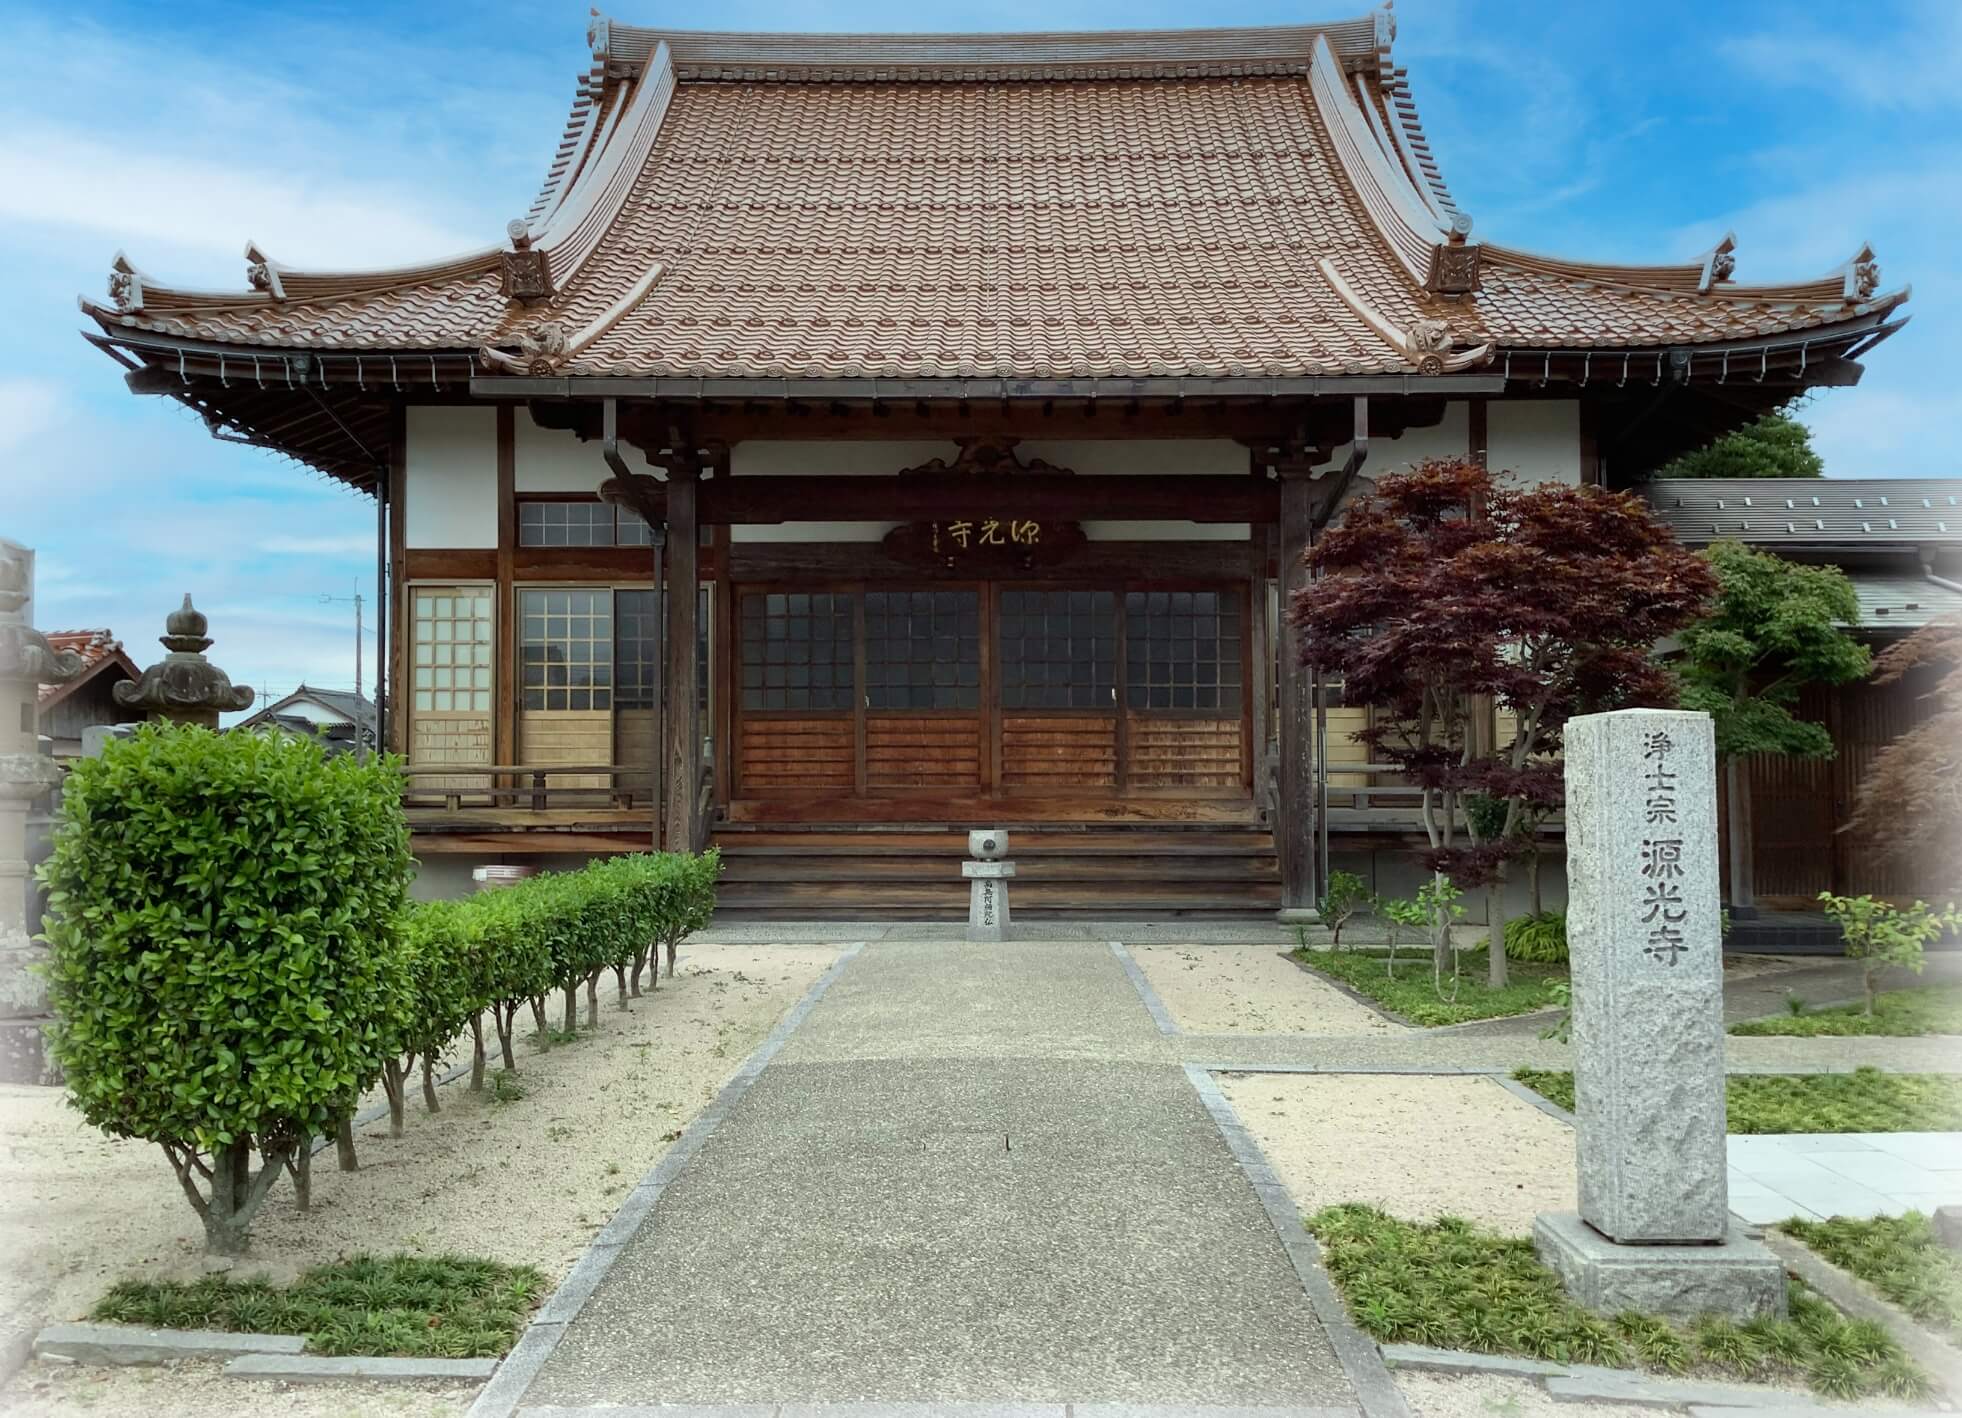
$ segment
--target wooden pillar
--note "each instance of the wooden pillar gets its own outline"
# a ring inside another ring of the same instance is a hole
[[[1755,919],[1758,914],[1754,886],[1752,807],[1748,765],[1735,754],[1722,759],[1726,821],[1725,843],[1729,859],[1727,907],[1733,920]]]
[[[701,776],[702,733],[696,690],[698,679],[698,558],[699,534],[696,512],[700,467],[677,459],[668,468],[667,503],[666,594],[667,703],[665,760],[666,766],[666,844],[669,851],[692,851],[698,846],[696,808]]]
[[[1288,615],[1293,594],[1308,583],[1306,556],[1311,542],[1315,494],[1306,470],[1284,470],[1281,481],[1278,568],[1281,593],[1280,622],[1275,631],[1280,641],[1278,722],[1279,740],[1278,804],[1275,838],[1282,880],[1282,922],[1311,923],[1319,919],[1316,910],[1321,884],[1318,878],[1319,803],[1313,756],[1315,717],[1309,672],[1300,664]]]
[[[518,762],[517,730],[522,694],[517,682],[520,638],[514,582],[514,562],[517,533],[515,490],[515,408],[506,402],[495,409],[497,522],[496,587],[493,599],[494,668],[493,679],[493,764],[514,764]]]

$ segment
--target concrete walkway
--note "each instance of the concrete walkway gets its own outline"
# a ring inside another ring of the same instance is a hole
[[[1794,1218],[1898,1216],[1912,1209],[1930,1215],[1938,1206],[1962,1203],[1962,1134],[1948,1132],[1734,1135],[1728,1138],[1730,1209],[1743,1220],[1761,1225]]]
[[[712,1405],[896,1404],[1253,1406],[1299,1412],[1360,1413],[1357,1394],[1260,1199],[1114,955],[1102,941],[980,947],[890,940],[866,946],[660,1196],[518,1400],[518,1413],[558,1413],[599,1406]]]

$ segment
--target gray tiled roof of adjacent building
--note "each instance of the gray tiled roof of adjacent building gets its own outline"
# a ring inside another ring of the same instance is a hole
[[[1676,479],[1651,481],[1635,488],[1686,543],[1698,544],[1725,538],[1754,543],[1834,545],[1962,543],[1962,479]]]
[[[1852,569],[1847,572],[1859,604],[1859,628],[1867,630],[1913,630],[1937,620],[1962,621],[1962,592],[1953,591],[1919,576]]]

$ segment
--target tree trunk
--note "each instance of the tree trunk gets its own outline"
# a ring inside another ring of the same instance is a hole
[[[422,1061],[421,1068],[423,1091],[426,1109],[431,1114],[440,1112],[440,1104],[437,1093],[432,1061],[426,1056]]]
[[[201,1213],[209,1253],[231,1256],[244,1255],[248,1249],[250,1224],[279,1174],[287,1168],[288,1154],[284,1152],[265,1158],[256,1176],[252,1168],[253,1148],[249,1136],[234,1140],[212,1158],[210,1197]]]
[[[564,1032],[570,1035],[576,1034],[578,1019],[577,992],[579,988],[575,979],[564,986]]]
[[[1451,964],[1450,919],[1449,911],[1439,911],[1430,922],[1432,938],[1435,976],[1439,982]],[[1441,886],[1444,878],[1442,873],[1436,873],[1433,879],[1435,885]]]
[[[1488,883],[1486,889],[1486,906],[1488,918],[1488,986],[1495,990],[1505,987],[1508,979],[1505,940],[1504,878],[1501,873]]]
[[[494,1006],[494,1021],[500,1045],[504,1069],[508,1072],[517,1072],[513,1043],[517,1002],[511,1002],[501,1006]]]
[[[636,950],[629,979],[630,991],[633,996],[637,997],[641,994],[640,977],[648,959],[649,948],[644,946]]]
[[[1862,962],[1862,978],[1864,998],[1864,1015],[1870,1018],[1873,1014],[1875,995],[1875,985],[1876,963],[1870,960]]]
[[[352,1172],[358,1170],[358,1162],[353,1131],[352,1117],[340,1119],[337,1129],[337,1153],[339,1169],[345,1172]]]
[[[544,997],[540,996],[531,999],[531,1007],[535,1022],[538,1042],[541,1051],[549,1049],[551,1044]]]
[[[297,1210],[303,1213],[309,1212],[311,1204],[311,1159],[313,1151],[311,1135],[304,1135],[301,1139],[289,1167],[293,1175]]]
[[[382,1080],[388,1103],[390,1136],[398,1138],[404,1135],[404,1096],[405,1070],[403,1061],[399,1058],[390,1058],[384,1063]]]
[[[1526,856],[1529,903],[1530,913],[1535,916],[1544,914],[1540,866],[1540,850],[1537,844],[1537,828],[1533,839],[1536,844],[1529,848]]]
[[[616,965],[613,968],[615,973],[618,998],[618,1008],[624,1010],[629,1007],[629,995],[627,986],[625,965]]]
[[[679,943],[679,939],[670,939],[666,945],[667,971],[668,978],[672,981],[675,972],[676,958]]]
[[[473,1049],[471,1073],[469,1087],[471,1091],[481,1092],[484,1088],[486,1065],[485,1041],[482,1029],[481,1012],[471,1017],[471,1027],[473,1038]]]
[[[587,1026],[589,1030],[598,1028],[598,981],[601,971],[597,968],[588,975],[586,982],[587,1010]]]

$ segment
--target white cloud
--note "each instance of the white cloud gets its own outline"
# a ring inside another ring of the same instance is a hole
[[[1758,82],[1811,90],[1883,110],[1929,112],[1962,106],[1962,90],[1955,77],[1962,68],[1962,7],[1949,0],[1925,0],[1910,7],[1903,24],[1891,33],[1874,33],[1879,23],[1872,10],[1861,16],[1858,42],[1849,42],[1848,34],[1828,32],[1801,15],[1782,12],[1778,28],[1720,42],[1717,51]]]
[[[67,400],[61,387],[52,381],[31,377],[0,378],[0,454],[8,453],[59,423],[63,417]]]
[[[371,532],[324,536],[271,536],[262,543],[263,551],[281,555],[354,557],[373,554],[375,547],[375,535]]]

